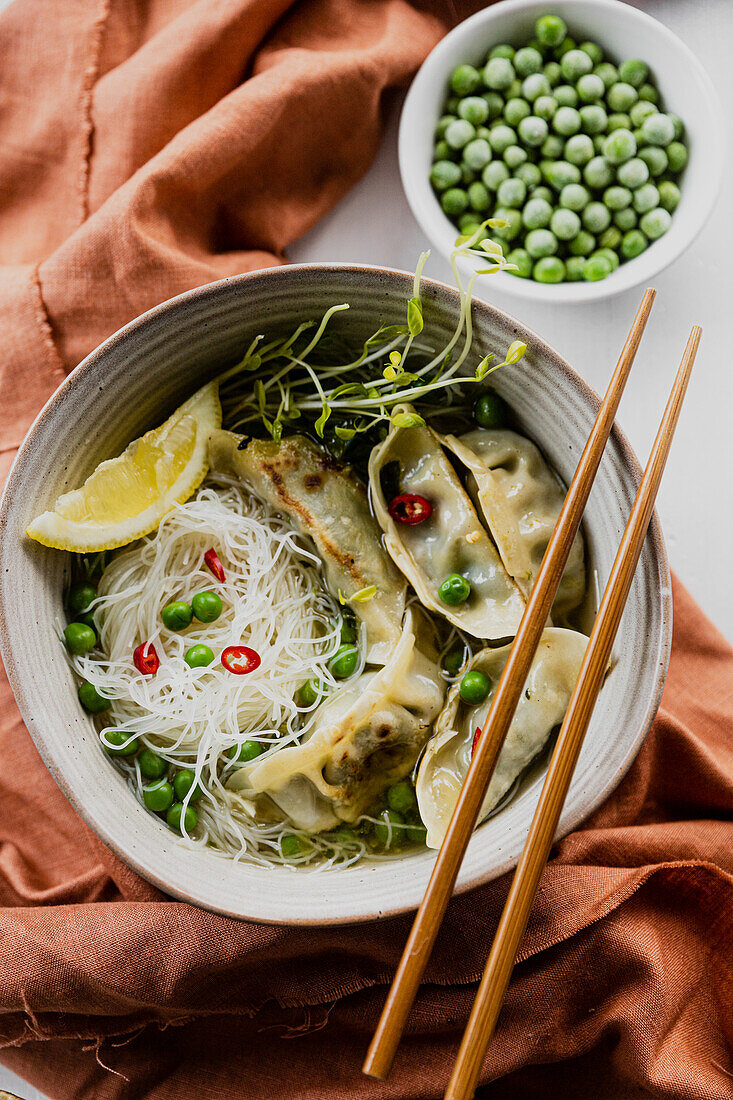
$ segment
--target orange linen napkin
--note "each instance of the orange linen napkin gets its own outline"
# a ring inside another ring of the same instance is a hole
[[[154,302],[212,278],[284,260],[283,249],[328,210],[367,167],[378,143],[383,96],[405,82],[446,27],[470,12],[467,4],[397,0],[17,0],[0,17],[0,313],[4,338],[0,374],[0,443],[6,467],[32,416],[65,373],[102,338]],[[0,1035],[3,1061],[59,1100],[294,1098],[301,1100],[436,1100],[440,1097],[509,882],[506,878],[453,901],[390,1081],[382,1085],[360,1076],[360,1064],[408,929],[409,917],[346,928],[298,930],[238,923],[167,899],[117,861],[86,829],[54,785],[27,735],[4,679],[0,684]],[[674,653],[662,710],[629,775],[601,810],[557,847],[545,874],[497,1035],[483,1070],[486,1097],[707,1100],[731,1097],[733,854],[733,652],[677,585]]]

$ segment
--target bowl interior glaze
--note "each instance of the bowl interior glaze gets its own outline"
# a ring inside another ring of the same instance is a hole
[[[89,826],[129,865],[171,895],[236,917],[283,923],[321,924],[371,919],[413,908],[421,899],[435,855],[423,853],[328,874],[257,868],[229,862],[211,851],[189,850],[132,798],[121,777],[101,751],[90,718],[83,713],[53,625],[60,619],[68,556],[33,543],[23,534],[28,523],[63,491],[79,485],[100,460],[119,453],[130,440],[161,421],[193,391],[238,357],[256,333],[290,332],[304,319],[319,319],[331,304],[349,301],[351,308],[334,322],[351,340],[360,341],[381,323],[403,322],[413,276],[401,272],[356,266],[301,265],[238,276],[194,290],[150,311],[107,340],[68,377],[36,420],[17,457],[0,504],[0,642],[10,680],[29,731],[55,780]],[[613,674],[602,691],[560,823],[559,836],[568,832],[604,799],[627,770],[657,710],[669,657],[671,622],[670,577],[660,528],[654,518],[619,634]],[[468,363],[519,338],[529,345],[520,365],[494,373],[492,380],[567,484],[570,479],[598,408],[598,399],[562,359],[528,329],[487,303],[474,303],[475,344]],[[605,584],[640,476],[638,462],[620,432],[614,430],[590,498],[583,528],[599,589]],[[457,888],[463,891],[511,869],[518,857],[539,791],[537,774],[506,809],[476,831],[461,870]],[[423,339],[439,348],[455,327],[459,299],[454,289],[425,279],[422,290],[425,318]]]

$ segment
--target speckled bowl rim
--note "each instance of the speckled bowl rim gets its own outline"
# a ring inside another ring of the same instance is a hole
[[[197,287],[151,308],[118,330],[91,352],[62,382],[34,420],[18,450],[0,496],[0,540],[6,530],[9,504],[15,481],[31,457],[37,425],[60,412],[68,396],[118,344],[145,326],[153,318],[158,318],[188,302],[213,300],[231,286],[246,288],[252,281],[286,281],[295,283],[315,272],[337,274],[345,271],[402,280],[409,295],[414,275],[403,270],[375,265],[336,263],[303,263],[243,273]],[[28,731],[48,771],[80,817],[119,859],[168,896],[233,918],[261,923],[306,926],[342,925],[395,916],[416,909],[413,901],[399,903],[388,909],[351,916],[295,919],[246,915],[206,901],[205,886],[199,896],[177,892],[162,875],[141,864],[98,820],[95,811],[76,797],[62,770],[58,767],[41,727],[31,719],[33,704],[16,667],[5,622],[4,576],[0,576],[0,649],[13,693]],[[641,747],[659,708],[671,655],[673,613],[670,569],[661,526],[655,510],[647,537],[660,576],[665,580],[659,591],[661,626],[655,691],[651,696],[637,733],[607,784],[562,822],[553,841],[561,840],[600,806],[623,779]],[[580,393],[595,416],[601,401],[596,393],[550,345],[523,323],[505,311],[475,296],[473,310],[490,312],[502,324],[529,338],[551,365]],[[517,860],[511,857],[489,870],[457,881],[455,894],[462,894],[495,879],[515,868]],[[614,424],[612,435],[636,487],[642,478],[642,468],[624,433]],[[423,277],[420,284],[429,286],[442,306],[457,308],[458,291],[441,281]]]

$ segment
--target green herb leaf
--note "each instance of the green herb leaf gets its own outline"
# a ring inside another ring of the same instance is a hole
[[[396,412],[390,419],[390,423],[396,428],[407,428],[424,425],[425,421],[421,416],[415,413]]]
[[[331,408],[323,401],[322,412],[315,423],[315,428],[316,432],[321,439],[323,439],[325,425],[331,414]]]
[[[505,358],[505,364],[516,364],[523,358],[527,350],[527,345],[521,341],[515,341],[510,345]]]
[[[377,586],[373,584],[356,592],[349,598],[349,602],[365,602],[373,598],[377,592]]]
[[[409,331],[412,336],[418,335],[422,332],[424,325],[422,303],[419,297],[413,297],[408,301],[407,315]]]
[[[354,438],[356,434],[356,429],[337,426],[333,429],[335,434],[340,440],[347,442]]]
[[[487,375],[491,363],[495,357],[493,354],[489,354],[481,360],[476,369],[475,375],[476,381],[480,381]]]

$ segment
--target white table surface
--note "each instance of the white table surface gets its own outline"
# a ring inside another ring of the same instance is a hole
[[[704,326],[703,341],[658,502],[672,567],[719,628],[733,641],[733,589],[727,569],[733,541],[733,374],[728,324],[733,312],[731,261],[733,254],[733,222],[729,193],[724,194],[707,228],[686,255],[656,279],[658,297],[619,416],[620,423],[644,462],[691,324]],[[381,150],[369,173],[326,219],[289,251],[292,262],[343,261],[370,263],[412,270],[426,242],[403,197],[395,155],[399,104],[393,109]],[[486,278],[481,295],[518,317],[555,347],[595,389],[603,392],[641,295],[634,291],[597,304],[572,307],[551,307],[522,302],[496,290],[496,282]],[[733,10],[732,0],[632,0],[637,7],[648,10],[681,36],[704,61],[728,112],[733,105],[733,67],[730,62]],[[40,1092],[0,1066],[0,1087],[26,1100],[47,1100]],[[451,282],[448,264],[434,253],[425,274]],[[728,129],[728,179],[733,178],[733,126]]]

